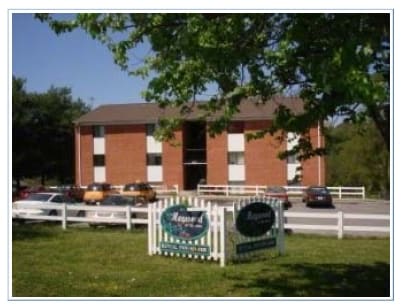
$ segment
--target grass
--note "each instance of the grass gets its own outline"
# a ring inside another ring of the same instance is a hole
[[[251,261],[239,263],[230,263],[224,268],[220,268],[219,263],[179,258],[147,255],[147,234],[146,230],[104,229],[70,228],[64,231],[57,225],[44,225],[32,224],[13,226],[12,241],[12,297],[216,297],[390,297],[389,238],[346,238],[340,241],[336,238],[319,236],[292,235],[286,237],[286,255],[280,257],[273,252],[266,253]]]

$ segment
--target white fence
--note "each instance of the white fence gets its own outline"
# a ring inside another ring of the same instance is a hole
[[[197,195],[201,196],[205,195],[214,196],[259,196],[263,195],[267,187],[268,186],[250,185],[203,185],[199,184],[197,187]],[[347,197],[357,197],[365,199],[365,187],[328,187],[332,195],[337,197],[340,199]],[[287,191],[288,197],[298,197],[302,196],[303,192],[307,187],[305,186],[283,186]]]
[[[389,215],[377,214],[356,214],[344,213],[340,211],[333,213],[319,213],[297,212],[285,212],[285,218],[306,218],[318,220],[327,220],[331,219],[335,222],[331,224],[309,224],[289,223],[285,223],[285,228],[295,230],[332,231],[336,232],[339,239],[342,239],[346,231],[355,232],[369,232],[390,233],[390,226],[362,226],[346,225],[346,220],[367,220],[371,221],[376,220],[380,220],[389,221]]]
[[[13,209],[12,214],[13,218],[25,220],[37,220],[56,221],[60,222],[63,228],[67,228],[68,223],[86,223],[119,224],[126,225],[126,229],[130,230],[134,225],[146,225],[149,223],[150,211],[153,206],[162,206],[157,203],[153,203],[146,207],[129,207],[104,206],[72,205],[31,205],[30,209],[57,210],[58,215],[54,216],[33,214],[25,214],[21,215],[19,209]],[[295,212],[285,211],[284,214],[286,221],[284,226],[286,229],[299,230],[308,230],[316,232],[327,231],[334,232],[341,240],[346,232],[390,233],[390,226],[368,226],[352,225],[346,221],[353,221],[357,220],[364,221],[386,221],[385,225],[390,219],[389,215],[383,214],[358,214],[338,212],[325,213]],[[87,214],[82,214],[79,212],[88,212],[91,211],[99,211],[124,213],[123,217],[107,218],[99,218],[87,217]],[[204,206],[216,212],[223,210],[227,212],[233,212],[233,206],[217,206],[207,202]],[[295,222],[291,223],[287,222],[290,218],[294,220],[297,219],[310,219],[326,221],[328,223],[316,224],[307,224],[306,221],[299,223]],[[195,201],[190,200],[189,204]],[[136,213],[136,217],[131,216]],[[330,224],[329,219],[333,221]]]

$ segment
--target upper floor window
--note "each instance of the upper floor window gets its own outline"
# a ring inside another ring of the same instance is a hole
[[[295,164],[300,162],[297,159],[297,155],[294,154],[294,155],[287,156],[287,163],[290,164]]]
[[[93,126],[93,137],[96,138],[103,138],[105,133],[105,131],[104,126]]]
[[[156,125],[154,124],[146,124],[146,135],[149,136],[153,136],[156,128]]]
[[[105,166],[105,155],[100,154],[96,154],[94,155],[93,156],[93,165],[96,166]]]

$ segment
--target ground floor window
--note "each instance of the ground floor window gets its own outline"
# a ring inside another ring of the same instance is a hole
[[[150,153],[148,154],[147,155],[147,165],[149,166],[162,165],[162,154],[158,153]]]
[[[244,152],[229,152],[228,155],[228,164],[233,165],[244,165]]]

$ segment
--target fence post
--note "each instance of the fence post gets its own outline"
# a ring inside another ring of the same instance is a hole
[[[344,212],[340,211],[338,213],[338,239],[342,239],[343,237],[343,213]]]
[[[131,206],[129,205],[127,206],[126,207],[126,228],[127,230],[131,230],[132,226],[131,221]]]
[[[365,199],[366,198],[365,187],[364,185],[362,188],[362,199]]]
[[[284,255],[285,251],[284,236],[284,217],[283,202],[280,202],[278,206],[278,232],[279,230],[278,237],[278,251],[280,255]]]
[[[228,198],[229,194],[229,185],[227,185],[226,188],[226,195]]]
[[[66,203],[63,203],[62,212],[62,228],[65,230],[67,227],[67,207]]]
[[[226,246],[226,221],[226,209],[225,207],[221,207],[219,213],[220,211],[220,228],[219,226],[220,232],[220,250],[221,254],[220,261],[220,266],[223,267],[225,266],[226,250],[225,246]]]
[[[148,255],[152,256],[153,246],[153,230],[153,213],[152,209],[155,208],[155,203],[153,203],[148,206],[148,217],[147,215],[148,221],[148,228],[147,226],[148,234]]]
[[[339,199],[342,199],[342,188],[343,187],[339,186]]]

